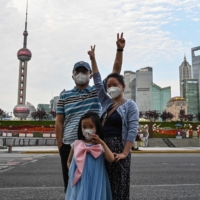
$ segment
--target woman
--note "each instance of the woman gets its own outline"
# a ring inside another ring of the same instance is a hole
[[[108,92],[105,91],[103,83],[100,76],[95,58],[95,45],[88,53],[90,57],[91,61],[92,68],[94,81],[95,85],[102,107],[102,111],[101,116],[104,132],[104,139],[106,143],[113,153],[115,157],[115,162],[113,163],[106,162],[106,167],[111,185],[113,200],[129,200],[130,180],[130,171],[131,157],[130,152],[134,142],[137,135],[138,123],[139,118],[139,114],[137,106],[133,100],[128,100],[124,98],[123,92],[125,88],[124,80],[122,76],[114,73],[107,76],[105,83]],[[110,96],[109,98],[108,93]]]

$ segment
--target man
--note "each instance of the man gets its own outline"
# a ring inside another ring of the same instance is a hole
[[[99,114],[101,110],[101,106],[94,86],[89,86],[89,82],[92,77],[92,72],[89,64],[83,61],[80,61],[74,65],[72,77],[75,82],[75,86],[72,90],[64,91],[60,94],[60,99],[58,100],[56,112],[57,113],[56,118],[56,129],[55,127],[56,133],[57,143],[61,158],[62,169],[63,173],[64,184],[65,186],[64,191],[66,192],[67,187],[68,183],[68,174],[67,161],[71,147],[70,144],[74,142],[77,138],[78,124],[81,116],[87,112],[95,112]],[[119,34],[117,34],[117,51],[112,73],[120,73],[122,64],[123,53],[123,49],[125,46],[125,41],[123,37],[123,32],[119,38]]]

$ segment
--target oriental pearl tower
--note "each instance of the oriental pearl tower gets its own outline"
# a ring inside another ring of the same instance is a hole
[[[25,106],[26,98],[26,91],[27,75],[27,71],[28,61],[31,59],[32,55],[31,51],[27,48],[27,38],[28,34],[27,29],[27,18],[28,0],[27,2],[26,13],[25,26],[25,30],[23,33],[24,39],[23,48],[22,48],[17,52],[17,56],[20,62],[19,63],[19,72],[18,87],[17,104],[14,108],[13,110],[14,116],[19,118],[22,119],[24,118],[25,119],[27,118],[30,112],[30,110],[26,104]]]

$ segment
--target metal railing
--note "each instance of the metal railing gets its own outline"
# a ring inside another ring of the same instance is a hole
[[[57,144],[57,142],[55,138],[22,138],[14,137],[16,138],[11,137],[9,138],[1,137],[0,140],[0,145],[5,146],[56,146]]]

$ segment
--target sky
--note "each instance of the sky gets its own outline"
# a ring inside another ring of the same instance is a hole
[[[183,61],[185,53],[188,62],[191,64],[191,47],[200,46],[200,0],[145,0],[141,1],[135,0],[75,0],[71,1],[67,0],[29,0],[28,5],[28,34],[27,48],[31,50],[32,54],[32,58],[28,63],[28,69],[26,101],[31,102],[36,108],[38,103],[44,103],[48,104],[53,96],[58,96],[63,89],[68,90],[74,88],[74,82],[72,78],[72,70],[75,63],[82,60],[91,63],[87,53],[91,45],[96,45],[96,59],[103,78],[111,72],[116,52],[116,39],[117,33],[123,32],[126,44],[123,54],[124,56],[123,60],[122,75],[125,70],[135,71],[148,66],[153,67],[153,82],[162,87],[171,86],[171,96],[179,96],[179,67]],[[0,108],[8,112],[12,112],[14,107],[17,103],[18,75],[19,71],[19,61],[17,58],[17,51],[23,47],[23,33],[25,26],[26,0],[0,0],[0,52],[1,56],[0,63]]]

